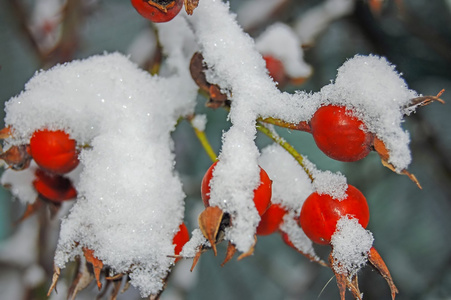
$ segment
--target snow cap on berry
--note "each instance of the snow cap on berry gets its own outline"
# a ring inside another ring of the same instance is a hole
[[[290,27],[282,23],[275,23],[267,28],[256,40],[256,49],[263,55],[269,55],[281,61],[288,76],[292,78],[307,77],[311,74],[312,69],[303,59],[303,52],[301,46],[301,42],[299,39]]]
[[[355,275],[359,269],[365,265],[368,259],[368,254],[373,243],[373,236],[371,232],[363,228],[359,223],[357,219],[344,216],[337,221],[336,230],[331,239],[333,263],[333,268],[336,272],[344,274]]]
[[[368,56],[357,55],[347,61],[339,68],[335,82],[323,87],[320,92],[325,103],[345,106],[353,111],[354,115],[364,122],[370,132],[374,133],[385,143],[390,155],[389,162],[394,165],[398,172],[407,168],[412,159],[408,145],[409,141],[408,132],[403,130],[401,126],[403,120],[404,108],[411,99],[418,96],[415,91],[408,89],[406,83],[396,71],[394,66],[389,63],[385,58],[372,55]]]

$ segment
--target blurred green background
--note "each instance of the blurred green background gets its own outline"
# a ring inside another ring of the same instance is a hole
[[[363,160],[355,163],[339,163],[328,158],[318,150],[309,134],[284,130],[278,130],[293,146],[324,170],[340,171],[366,195],[370,206],[371,216],[369,227],[375,238],[375,245],[385,260],[400,291],[397,299],[451,299],[451,138],[449,120],[451,116],[451,105],[435,103],[419,110],[405,121],[405,128],[410,131],[413,161],[409,170],[416,175],[423,187],[421,191],[405,176],[396,175],[382,166],[377,154],[371,154]],[[443,88],[451,91],[451,1],[441,0],[386,0],[380,17],[376,16],[369,10],[367,1],[356,0],[353,11],[331,23],[305,51],[305,60],[314,67],[314,74],[302,87],[287,86],[288,91],[299,89],[315,92],[335,78],[336,70],[346,59],[358,54],[376,54],[384,56],[397,67],[411,88],[425,95],[435,95]],[[333,275],[330,270],[313,264],[284,244],[278,234],[260,238],[254,255],[239,262],[235,260],[220,268],[225,248],[221,245],[218,257],[214,257],[211,251],[203,254],[194,274],[189,274],[176,268],[162,299],[339,299],[337,287],[334,280],[327,284]],[[17,3],[21,4],[22,11],[30,13],[35,1],[0,1],[0,101],[6,101],[23,90],[24,85],[37,69],[48,67],[57,62],[85,57],[105,51],[118,51],[126,53],[137,35],[152,24],[140,17],[127,0],[83,1],[87,5],[74,18],[65,48],[52,57],[39,55],[23,27],[28,20],[17,9]],[[200,203],[200,181],[210,162],[187,123],[183,121],[173,134],[177,159],[176,167],[183,181],[186,194],[186,221],[190,230],[197,227],[196,218]],[[15,231],[14,221],[24,208],[14,201],[7,190],[0,189],[0,236],[4,244]],[[204,108],[205,99],[200,96],[197,111],[208,115],[207,133],[217,153],[220,149],[221,133],[228,128],[225,111]],[[323,1],[307,0],[288,1],[287,6],[249,34],[256,35],[267,25],[277,20],[291,24],[301,15]],[[385,281],[367,266],[358,277],[365,299],[389,299],[389,290]],[[233,0],[231,4],[232,11],[238,11],[245,1]],[[258,136],[257,141],[261,148],[270,143],[266,137]],[[124,299],[140,298],[132,291],[120,297]],[[327,247],[318,247],[318,252],[327,256]],[[441,97],[449,103],[449,91]],[[89,291],[80,297],[90,299]],[[26,299],[36,299],[36,295],[30,294]],[[81,9],[79,4],[72,4],[74,9]],[[395,3],[403,3],[402,11]],[[0,272],[11,271],[9,266]],[[7,288],[4,283],[0,283],[2,289]]]

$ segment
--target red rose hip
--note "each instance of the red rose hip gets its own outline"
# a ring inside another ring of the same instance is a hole
[[[349,185],[346,191],[347,197],[341,201],[332,198],[330,195],[324,194],[312,193],[305,201],[302,207],[299,220],[299,224],[307,236],[314,242],[320,244],[329,244],[332,236],[336,229],[336,225],[339,219],[344,216],[348,216],[351,218],[356,218],[362,227],[365,229],[369,221],[369,208],[365,197],[358,189],[353,186]]]

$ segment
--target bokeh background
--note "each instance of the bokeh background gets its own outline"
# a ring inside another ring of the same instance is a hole
[[[363,160],[355,163],[341,163],[329,159],[318,150],[309,134],[284,130],[278,130],[293,146],[324,170],[340,171],[346,175],[349,182],[361,189],[368,199],[371,215],[369,227],[375,238],[375,245],[385,260],[400,291],[397,299],[451,299],[451,136],[450,132],[451,104],[434,104],[420,109],[403,124],[410,131],[413,161],[409,170],[416,175],[423,187],[421,191],[405,176],[397,175],[382,166],[377,154],[371,154]],[[299,89],[315,92],[335,78],[337,68],[347,59],[357,54],[376,54],[387,57],[403,75],[409,87],[425,95],[435,95],[443,88],[451,91],[451,0],[385,0],[379,14],[369,8],[372,1],[356,0],[349,1],[351,9],[342,14],[336,14],[308,45],[304,43],[305,59],[314,69],[314,75],[301,86],[287,86],[286,90],[292,92]],[[139,16],[127,0],[92,1],[68,1],[69,16],[60,42],[54,51],[46,51],[52,48],[52,39],[44,41],[42,34],[33,36],[28,28],[38,28],[40,17],[51,11],[59,0],[12,0],[0,2],[0,101],[6,101],[23,90],[24,85],[37,69],[48,68],[55,64],[104,52],[120,51],[127,54],[143,31],[151,32],[152,24]],[[225,245],[221,246],[217,258],[210,252],[204,253],[194,273],[189,273],[190,261],[177,265],[162,299],[339,299],[338,292],[331,270],[312,263],[283,243],[279,234],[259,238],[254,256],[238,261],[234,260],[221,268]],[[25,208],[4,188],[0,188],[0,293],[8,299],[44,299],[49,282],[53,248],[40,249],[37,243],[11,243],[22,225],[14,224]],[[182,122],[173,134],[177,159],[176,167],[183,181],[186,194],[186,222],[190,230],[197,227],[196,220],[201,204],[199,183],[210,163],[188,123]],[[344,1],[288,0],[278,9],[247,30],[252,36],[256,36],[267,26],[278,21],[294,26],[299,19],[322,5],[334,11],[333,4]],[[205,109],[205,98],[199,97],[197,112],[207,114],[208,122],[206,132],[215,150],[219,153],[222,131],[228,128],[226,111]],[[367,266],[359,275],[360,285],[366,299],[390,299],[389,289],[385,281]],[[32,252],[37,252],[44,267],[31,270],[27,263]],[[240,10],[247,1],[234,0],[229,3],[242,21],[248,18]],[[94,299],[97,292],[93,284],[79,295],[79,299]],[[131,288],[120,299],[140,299],[139,294]],[[271,143],[265,136],[258,136],[257,141],[260,148]],[[328,247],[317,247],[320,255],[328,255]],[[41,29],[48,32],[52,30],[52,21]],[[450,98],[448,91],[441,97],[448,102]],[[62,292],[51,299],[65,299]],[[45,9],[37,13],[38,2]],[[58,286],[64,291],[64,282]]]

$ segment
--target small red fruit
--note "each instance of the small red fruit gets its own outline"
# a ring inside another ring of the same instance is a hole
[[[312,135],[318,147],[328,156],[339,161],[350,162],[359,160],[367,156],[371,150],[373,141],[373,135],[367,131],[365,124],[360,120],[353,116],[343,106],[328,105],[319,108],[315,113],[310,122]]]
[[[183,0],[131,0],[132,4],[138,13],[145,18],[153,22],[158,23],[167,22],[171,20],[179,13],[183,6]]]
[[[269,235],[277,231],[283,220],[284,215],[286,214],[286,210],[279,204],[271,204],[266,211],[261,217],[261,219],[256,231],[257,235]]]
[[[278,59],[277,59],[272,56],[267,55],[262,57],[264,59],[266,63],[266,67],[268,71],[270,76],[274,79],[275,82],[279,83],[279,85],[284,85],[286,82],[287,78],[284,67],[283,63]]]
[[[365,229],[369,221],[369,208],[365,197],[358,189],[349,184],[346,191],[347,197],[341,201],[334,199],[329,195],[325,194],[312,193],[305,201],[302,207],[299,220],[299,224],[307,236],[314,242],[320,244],[329,244],[332,236],[336,229],[336,225],[339,219],[344,216],[348,216],[357,219],[362,227]]]
[[[261,216],[264,214],[270,204],[272,193],[272,182],[266,172],[260,167],[260,184],[254,191],[254,203],[259,214]],[[213,175],[213,171],[217,163],[218,162],[214,162],[210,167],[205,174],[202,181],[201,188],[201,194],[205,207],[209,207],[210,191],[210,181]]]
[[[33,182],[33,186],[40,195],[47,199],[57,203],[75,198],[77,196],[77,192],[69,179],[57,174],[48,173],[41,169],[37,169],[35,173],[36,178]]]
[[[182,250],[183,246],[189,241],[189,233],[187,228],[185,224],[183,223],[181,223],[179,227],[179,231],[174,235],[173,239],[173,243],[175,246],[174,253],[175,255],[179,255]],[[178,259],[175,260],[178,261]]]
[[[34,160],[41,168],[53,173],[62,174],[68,173],[77,167],[79,162],[78,157],[78,152],[76,148],[76,141],[70,138],[68,134],[61,130],[54,131],[46,130],[41,130],[34,133],[30,140],[30,153]]]

